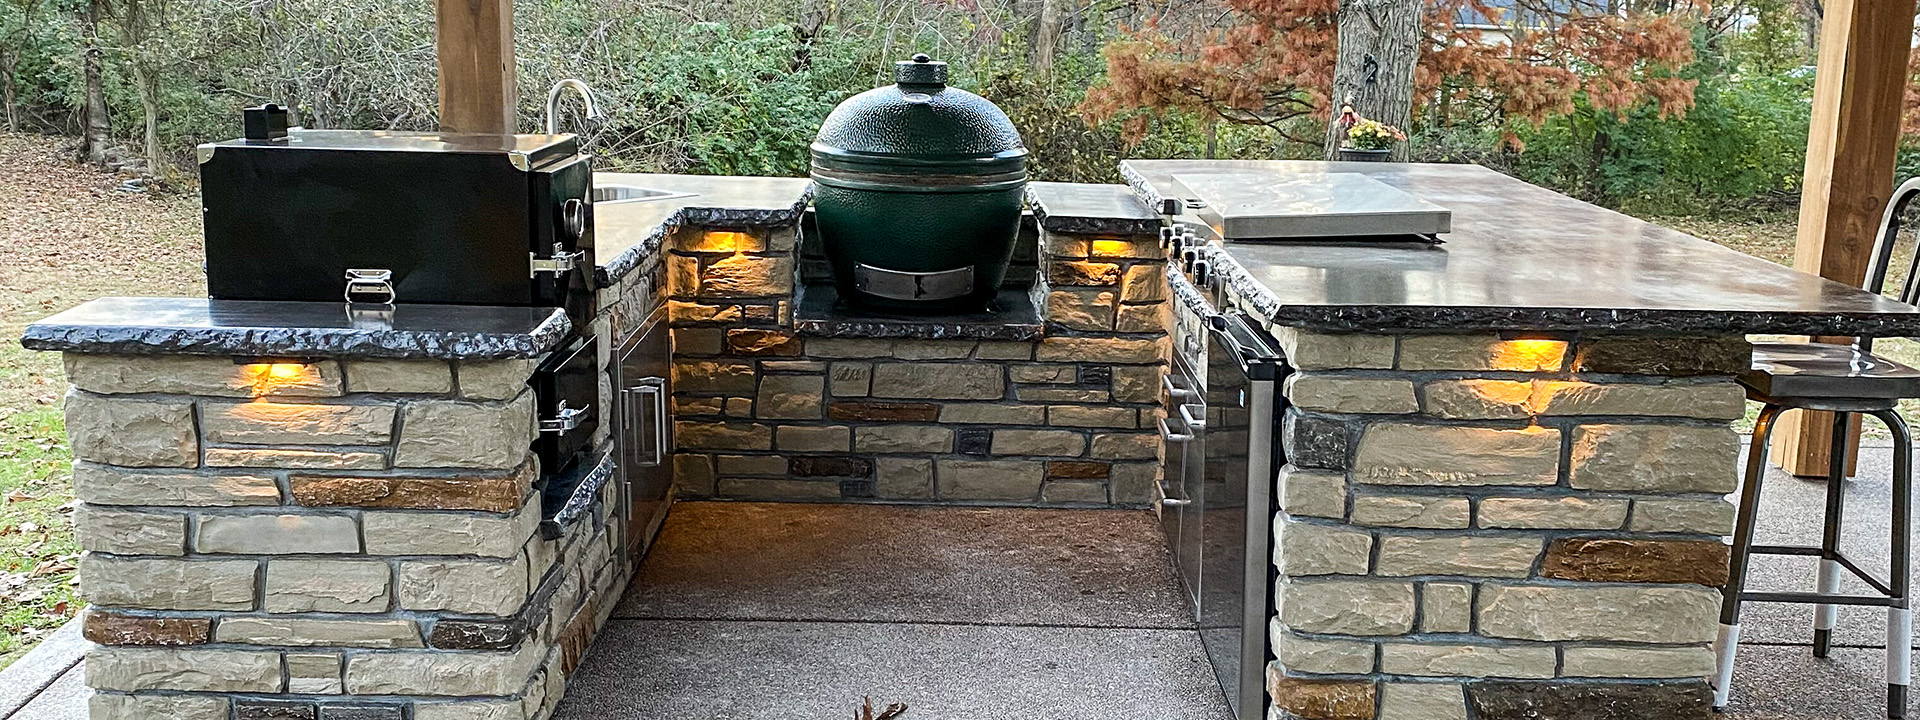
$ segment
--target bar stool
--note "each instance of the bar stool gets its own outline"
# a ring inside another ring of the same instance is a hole
[[[1714,647],[1716,662],[1714,710],[1726,708],[1740,629],[1739,618],[1742,601],[1815,604],[1813,656],[1828,657],[1837,605],[1882,606],[1888,609],[1886,670],[1888,718],[1905,718],[1911,653],[1910,564],[1912,454],[1910,430],[1894,408],[1900,399],[1920,397],[1920,370],[1872,355],[1870,337],[1849,346],[1814,344],[1755,344],[1751,369],[1738,377],[1751,399],[1764,403],[1755,426],[1748,457],[1731,556],[1729,581],[1723,590],[1721,625]],[[1792,409],[1834,412],[1831,462],[1827,478],[1822,540],[1820,547],[1753,545],[1753,540],[1770,435],[1780,414]],[[1883,583],[1839,551],[1850,420],[1853,414],[1870,415],[1884,423],[1894,438],[1894,454],[1890,577]],[[1815,592],[1746,592],[1744,588],[1751,554],[1820,557]],[[1885,282],[1901,215],[1920,193],[1920,177],[1901,184],[1885,212],[1864,289],[1877,293]],[[1920,299],[1920,284],[1915,283],[1920,254],[1909,261],[1899,300],[1911,304]],[[1839,594],[1840,571],[1846,570],[1878,592],[1872,595]]]

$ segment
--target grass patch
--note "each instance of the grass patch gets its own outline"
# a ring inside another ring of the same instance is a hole
[[[0,408],[0,667],[11,663],[46,635],[59,627],[79,609],[73,570],[79,551],[72,532],[71,457],[66,446],[62,412],[54,406],[29,409]]]

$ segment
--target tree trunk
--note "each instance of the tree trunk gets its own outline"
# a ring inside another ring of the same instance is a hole
[[[1047,79],[1051,77],[1058,43],[1066,15],[1064,5],[1067,0],[1043,0],[1040,14],[1036,24],[1031,50],[1031,64],[1036,78]]]
[[[1341,0],[1338,16],[1338,52],[1326,142],[1326,156],[1333,160],[1347,137],[1339,122],[1340,108],[1349,102],[1359,115],[1406,130],[1411,120],[1414,75],[1421,41],[1420,25],[1423,3],[1418,0]],[[1394,146],[1390,159],[1401,163],[1409,157],[1405,142]]]
[[[4,102],[6,130],[10,132],[18,132],[17,111],[17,99],[14,84],[14,77],[16,62],[14,52],[7,52],[5,48],[0,48],[0,97],[0,102]]]
[[[158,74],[144,62],[137,60],[130,63],[143,113],[143,153],[146,157],[149,174],[163,181],[170,177],[171,166],[165,155],[158,131],[160,109],[158,99]]]
[[[104,164],[107,144],[110,138],[110,127],[104,95],[99,36],[99,25],[105,13],[107,0],[89,0],[84,17],[85,44],[82,53],[85,94],[83,111],[84,123],[84,147],[88,162],[98,165]]]

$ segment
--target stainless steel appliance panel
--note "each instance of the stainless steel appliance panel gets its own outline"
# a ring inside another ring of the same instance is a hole
[[[623,548],[632,556],[643,555],[670,508],[673,485],[669,459],[672,448],[671,398],[669,382],[670,352],[664,310],[657,309],[620,345],[611,371],[616,394],[617,424],[614,439],[618,453],[624,513],[630,533]]]

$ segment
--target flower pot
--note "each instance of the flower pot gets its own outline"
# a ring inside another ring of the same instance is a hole
[[[1391,154],[1392,149],[1360,149],[1343,147],[1338,150],[1338,159],[1344,161],[1373,162],[1386,162]]]

